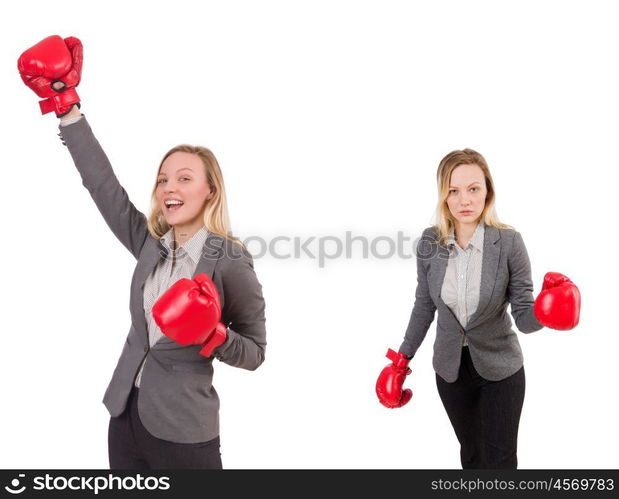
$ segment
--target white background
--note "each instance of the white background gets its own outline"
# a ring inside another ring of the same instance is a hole
[[[466,1],[196,2],[154,2],[12,2],[0,20],[2,96],[2,327],[0,468],[106,468],[108,414],[101,401],[129,328],[129,285],[135,261],[104,224],[59,138],[54,115],[40,116],[36,95],[21,83],[15,64],[20,53],[47,35],[78,36],[84,45],[83,79],[78,89],[86,116],[136,206],[146,212],[159,158],[172,146],[184,142],[206,145],[214,151],[223,169],[234,231],[239,236],[341,236],[348,230],[365,237],[394,236],[398,230],[416,238],[432,221],[436,197],[435,171],[440,159],[454,148],[473,147],[486,156],[495,179],[498,217],[521,232],[531,259],[536,296],[546,270],[565,272],[579,287],[583,296],[581,323],[573,332],[542,331],[519,337],[524,353],[527,384],[519,437],[519,468],[619,468],[617,281],[617,130],[619,75],[617,9],[612,1]],[[253,373],[216,363],[215,384],[221,398],[222,460],[226,468],[460,468],[459,446],[437,393],[431,361],[435,323],[411,365],[414,400],[403,409],[387,410],[378,403],[373,388],[388,349],[400,346],[413,302],[417,272],[413,259],[362,259],[358,250],[354,258],[333,260],[320,269],[316,260],[259,258],[254,263],[267,303],[267,361]]]

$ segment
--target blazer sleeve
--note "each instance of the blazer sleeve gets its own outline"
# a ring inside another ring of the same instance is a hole
[[[119,240],[133,255],[137,259],[142,248],[149,234],[145,215],[138,210],[129,199],[126,192],[119,182],[104,151],[92,131],[84,115],[75,123],[64,126],[59,125],[61,139],[68,148],[77,169],[82,179],[82,183],[86,187],[107,224]]]
[[[262,287],[256,276],[251,255],[243,248],[239,258],[231,259],[226,261],[221,275],[224,295],[224,306],[222,312],[222,319],[229,323],[226,341],[219,347],[214,350],[215,357],[221,361],[232,366],[254,371],[261,365],[265,357],[266,338],[265,317],[265,304],[262,292]]]
[[[517,328],[524,333],[531,333],[539,330],[544,327],[537,319],[534,314],[534,309],[533,286],[531,276],[531,267],[529,257],[520,232],[515,232],[511,253],[508,260],[509,276],[509,280],[507,292],[507,298],[511,306],[511,313],[516,323]]]
[[[417,245],[416,251],[417,271],[417,284],[414,304],[404,339],[399,349],[402,353],[408,357],[413,357],[424,339],[430,326],[434,319],[436,307],[430,295],[427,275],[429,266],[429,259],[433,254],[432,244],[433,238],[432,234],[427,228]]]

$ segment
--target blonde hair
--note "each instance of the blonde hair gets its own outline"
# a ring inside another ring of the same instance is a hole
[[[232,234],[227,205],[223,176],[219,165],[212,151],[205,147],[183,144],[174,147],[167,152],[162,159],[157,170],[158,175],[165,160],[175,152],[182,152],[194,154],[201,159],[205,169],[206,178],[213,196],[205,205],[203,215],[204,225],[208,231],[219,235],[242,246],[241,242]],[[148,230],[155,239],[160,239],[171,227],[166,221],[159,204],[156,200],[155,194],[158,184],[156,180],[151,195],[151,209],[148,218]]]
[[[437,174],[438,202],[435,215],[438,243],[445,244],[450,231],[455,228],[455,220],[450,211],[447,204],[447,199],[449,195],[451,174],[455,168],[461,165],[478,165],[484,174],[487,193],[484,208],[479,219],[488,225],[503,229],[513,229],[513,227],[500,222],[495,210],[495,201],[496,195],[493,180],[487,162],[481,154],[469,148],[461,150],[455,150],[446,155],[441,161],[438,167]]]

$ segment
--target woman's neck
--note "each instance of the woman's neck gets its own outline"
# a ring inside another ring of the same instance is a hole
[[[454,230],[454,236],[461,248],[465,249],[473,235],[477,227],[479,221],[469,223],[464,223],[456,222]]]

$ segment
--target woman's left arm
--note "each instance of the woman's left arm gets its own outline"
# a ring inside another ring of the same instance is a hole
[[[262,287],[258,280],[253,267],[253,260],[250,254],[244,248],[239,252],[234,252],[237,257],[240,252],[240,257],[219,262],[218,267],[222,265],[221,271],[224,299],[224,306],[222,312],[222,320],[230,323],[227,333],[227,338],[225,342],[214,350],[214,356],[221,361],[233,366],[249,370],[256,370],[264,361],[266,342],[265,315],[265,304],[262,292]]]
[[[539,322],[534,313],[533,283],[531,277],[531,267],[529,257],[520,232],[515,232],[511,253],[508,259],[508,265],[510,277],[507,292],[507,298],[511,305],[511,313],[516,323],[517,328],[524,333],[531,333],[542,329],[543,325]]]

